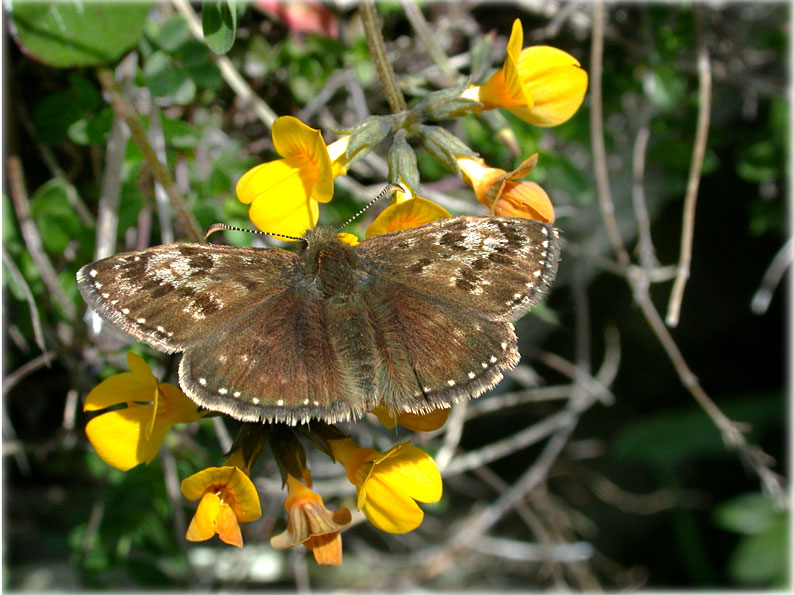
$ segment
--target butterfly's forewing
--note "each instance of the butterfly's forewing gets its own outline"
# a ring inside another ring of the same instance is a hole
[[[549,225],[529,219],[461,216],[438,221],[412,229],[373,237],[361,243],[357,248],[366,266],[399,283],[463,307],[471,308],[487,318],[515,321],[538,303],[555,277],[559,258],[559,242],[556,230]]]
[[[241,314],[287,288],[298,262],[297,255],[286,250],[245,248],[205,244],[172,244],[112,256],[82,267],[77,274],[78,286],[87,304],[104,318],[132,336],[161,350],[172,353],[204,341],[207,335],[221,323]]]

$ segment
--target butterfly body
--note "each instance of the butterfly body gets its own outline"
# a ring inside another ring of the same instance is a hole
[[[86,265],[78,273],[78,286],[88,304],[104,318],[136,338],[168,353],[183,352],[179,373],[182,388],[196,403],[245,421],[273,421],[294,424],[316,419],[332,422],[358,417],[377,404],[395,411],[425,412],[478,396],[495,385],[520,359],[512,323],[540,300],[555,276],[559,253],[556,231],[548,225],[524,219],[453,217],[401,232],[375,236],[354,247],[341,243],[329,227],[308,231],[302,253],[272,248],[243,248],[206,244],[174,244],[121,254]]]

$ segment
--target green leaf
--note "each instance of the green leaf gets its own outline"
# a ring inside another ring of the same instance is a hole
[[[165,22],[160,29],[156,37],[156,42],[162,50],[169,53],[173,53],[182,47],[187,41],[191,39],[190,31],[186,20],[180,15],[174,15]]]
[[[740,541],[730,558],[728,568],[731,578],[738,583],[754,586],[759,586],[775,582],[781,582],[785,579],[788,554],[788,523],[785,515],[781,515],[775,524],[766,532],[746,538]]]
[[[195,96],[196,86],[188,71],[175,65],[172,57],[160,50],[152,54],[146,62],[143,69],[144,81],[154,97],[169,97],[175,105],[185,105],[191,102]]]
[[[78,217],[68,202],[67,190],[68,182],[56,178],[47,182],[36,191],[31,200],[31,208],[33,217],[41,234],[44,245],[51,252],[56,254],[63,253],[71,239],[77,235],[82,229],[82,225]]]
[[[715,512],[715,523],[722,528],[734,532],[749,535],[762,533],[771,529],[782,514],[775,511],[769,501],[760,493],[749,493],[737,497],[721,505]]]
[[[217,54],[224,54],[230,50],[235,40],[237,21],[236,9],[232,3],[227,0],[218,1],[204,4],[202,8],[202,22],[203,32],[207,45]]]
[[[75,0],[68,2],[27,2],[17,1],[9,3],[13,34],[25,53],[48,65],[63,68],[103,64],[115,60],[139,41],[152,4],[135,2],[123,3],[85,2]]]

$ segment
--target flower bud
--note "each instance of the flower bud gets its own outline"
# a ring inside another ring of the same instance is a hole
[[[453,88],[445,89],[433,92],[424,97],[412,110],[415,115],[417,121],[421,122],[430,120],[434,121],[447,120],[482,107],[480,103],[474,99],[461,97],[467,85],[466,84]]]
[[[362,156],[381,143],[384,139],[392,130],[392,118],[389,116],[370,116],[361,121],[352,131],[346,152],[346,155],[349,160]],[[360,149],[366,149],[366,150],[359,154]]]
[[[389,181],[394,184],[402,184],[407,186],[414,190],[418,188],[420,183],[420,178],[417,163],[417,159],[414,150],[406,140],[407,135],[404,130],[398,130],[394,136],[394,140],[390,148],[387,156],[387,160],[389,172]]]

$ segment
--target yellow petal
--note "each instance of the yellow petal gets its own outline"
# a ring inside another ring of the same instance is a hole
[[[360,242],[357,236],[353,234],[345,232],[343,232],[336,234],[339,241],[347,245],[352,246],[357,246]]]
[[[249,216],[252,221],[260,230],[298,237],[302,237],[307,230],[315,226],[319,217],[319,210],[316,202],[310,199],[298,174],[297,170],[291,169],[292,175],[280,178],[277,184],[272,186],[258,196],[249,209]],[[265,165],[272,165],[276,162]]]
[[[401,413],[397,415],[397,423],[409,430],[416,431],[431,431],[440,428],[445,424],[451,409],[437,409],[427,413]]]
[[[587,87],[588,77],[586,72],[579,67],[579,63],[573,56],[559,49],[547,46],[533,46],[523,50],[519,59],[518,66],[523,84],[528,93],[532,96],[534,103],[528,113],[521,114],[514,111],[516,115],[532,124],[540,126],[554,126],[569,120],[582,104]]]
[[[424,198],[417,197],[391,205],[381,212],[368,228],[365,235],[368,238],[376,235],[413,228],[437,220],[450,217],[450,213],[442,207]]]
[[[426,503],[439,501],[442,495],[442,481],[440,473],[432,457],[419,448],[408,443],[404,443],[395,447],[381,458],[375,462],[375,470],[371,476],[377,475],[380,480],[409,495],[414,499]]]
[[[154,407],[150,405],[140,405],[106,413],[98,416],[89,421],[86,427],[86,435],[100,458],[108,464],[114,467],[125,471],[141,463],[151,461],[157,453],[163,440],[155,441],[160,435],[156,434],[148,441],[144,439],[144,427],[151,418]]]
[[[370,410],[370,413],[374,414],[382,425],[388,429],[393,429],[397,424],[397,420],[396,415],[386,408],[381,406],[377,406]]]
[[[153,401],[156,390],[147,385],[143,385],[133,373],[124,372],[110,377],[100,383],[89,392],[84,403],[84,411],[97,411],[121,403]]]
[[[320,131],[309,127],[296,118],[289,116],[283,116],[275,120],[272,129],[272,135],[275,150],[290,162],[301,165],[305,169],[301,174],[307,179],[311,181],[310,197],[320,202],[329,202],[333,195],[333,177],[331,161]]]
[[[367,497],[361,509],[369,521],[377,528],[386,532],[396,534],[405,533],[414,529],[420,525],[423,519],[424,513],[414,500],[403,492],[394,490],[392,485],[374,479],[367,482]]]
[[[232,508],[239,522],[250,522],[257,519],[261,516],[261,510],[259,498],[255,487],[250,478],[237,467],[233,467],[232,475],[226,486],[225,494],[229,495],[224,498]]]
[[[218,490],[213,486],[225,486],[231,478],[236,467],[210,467],[194,474],[183,480],[180,485],[181,492],[186,499],[191,500],[196,500],[203,497],[206,492],[210,491],[214,492]]]
[[[150,386],[154,386],[158,383],[157,379],[153,374],[149,366],[142,357],[132,352],[127,352],[127,358],[128,366],[132,374],[136,376],[142,385]]]
[[[221,504],[220,498],[214,493],[206,493],[202,498],[197,508],[196,512],[187,529],[186,538],[189,541],[203,541],[209,539],[215,535],[216,531],[216,522],[220,510]]]
[[[170,426],[180,423],[190,423],[198,421],[202,418],[198,413],[198,408],[196,404],[185,395],[183,391],[176,386],[168,383],[160,383],[159,388],[161,394],[158,400],[157,419],[157,423]]]

